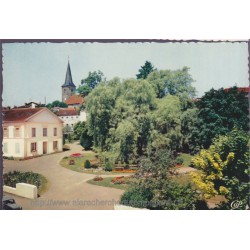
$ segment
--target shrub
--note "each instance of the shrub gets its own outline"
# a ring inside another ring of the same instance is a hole
[[[97,181],[102,181],[104,179],[102,177],[98,176],[97,176],[92,180]]]
[[[63,146],[63,151],[67,151],[70,150],[70,146],[66,145]]]
[[[98,167],[98,165],[97,164],[93,164],[90,166],[94,169],[97,169]]]
[[[111,172],[113,169],[113,167],[111,163],[109,162],[107,163],[106,164],[104,170],[107,171]]]
[[[121,200],[121,204],[124,205],[141,208],[145,208],[148,207],[148,204],[153,197],[153,193],[152,192],[149,188],[143,189],[142,189],[139,187],[133,186],[122,195]]]
[[[16,187],[16,184],[19,183],[25,183],[35,185],[38,187],[36,188],[40,188],[42,184],[42,178],[43,178],[40,174],[31,172],[24,172],[14,171],[4,174],[3,177],[4,185],[6,185],[12,187]]]
[[[8,157],[8,160],[14,160],[14,158],[15,157],[12,156]]]
[[[89,169],[91,168],[91,164],[89,160],[86,160],[84,164],[84,168]]]
[[[177,162],[175,163],[180,165],[183,164],[184,160],[182,157],[178,156],[175,161]]]
[[[64,159],[68,159],[70,157],[66,156],[64,157],[62,158]]]

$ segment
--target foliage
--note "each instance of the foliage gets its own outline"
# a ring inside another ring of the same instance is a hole
[[[172,95],[176,95],[180,97],[182,97],[184,103],[185,100],[185,105],[188,105],[188,101],[190,97],[191,98],[195,96],[195,88],[191,85],[194,81],[191,76],[189,72],[189,68],[187,67],[183,67],[182,69],[174,70],[176,71],[170,70],[155,70],[150,74],[148,75],[147,79],[150,84],[154,87],[156,94],[158,98],[162,98],[168,94]],[[190,102],[189,100],[189,104],[190,106]]]
[[[54,101],[53,102],[46,105],[46,107],[50,109],[54,107],[68,108],[67,107],[69,106],[67,104],[58,100]]]
[[[84,164],[84,168],[89,169],[91,168],[91,164],[89,160],[86,160]]]
[[[181,123],[180,118],[181,114],[179,97],[169,95],[161,99],[157,99],[157,107],[153,113],[152,111],[152,128],[150,136],[150,143],[148,147],[149,152],[154,151],[161,148],[166,148],[170,149],[175,153],[180,149],[181,145],[181,138],[182,136],[180,131],[181,129]]]
[[[215,142],[210,146],[208,150],[202,150],[193,160],[194,166],[200,170],[200,172],[192,174],[195,184],[202,190],[204,198],[210,198],[216,195],[224,195],[227,201],[220,205],[223,208],[230,208],[230,204],[235,201],[240,201],[242,204],[241,209],[245,209],[248,202],[249,192],[249,136],[246,132],[235,129],[226,136],[221,136],[213,141]]]
[[[109,162],[108,161],[105,165],[105,166],[104,170],[110,172],[113,170],[113,167],[111,163]]]
[[[26,172],[12,171],[14,172],[5,173],[3,176],[4,185],[6,185],[12,187],[16,187],[16,184],[19,183],[24,183],[31,184],[37,186],[38,189],[42,186],[43,182],[42,178],[45,178],[40,175],[41,174],[30,172]]]
[[[81,84],[78,88],[77,90],[79,94],[83,96],[87,96],[97,85],[105,80],[103,73],[99,70],[100,71],[89,72],[88,77],[82,80],[81,79]]]
[[[70,132],[67,136],[67,139],[70,144],[73,140],[72,132],[71,134]]]
[[[198,136],[198,140],[203,148],[208,148],[211,144],[213,139],[218,135],[225,135],[235,127],[236,127],[245,131],[249,131],[249,121],[248,100],[247,96],[243,93],[238,91],[237,87],[233,87],[227,92],[222,88],[218,90],[212,89],[203,96],[200,101],[197,102],[197,106],[199,110],[198,115],[198,129],[200,132]]]
[[[79,140],[81,136],[82,132],[82,131],[86,129],[85,126],[86,128],[86,122],[79,122],[81,121],[77,122],[78,123],[74,124],[73,129],[73,139],[75,140]]]
[[[164,149],[160,149],[155,152],[150,158],[143,157],[140,162],[141,167],[139,173],[140,178],[132,184],[130,189],[124,193],[120,200],[122,204],[136,207],[140,207],[152,209],[162,209],[166,210],[171,209],[193,209],[198,208],[198,205],[200,202],[199,194],[192,188],[190,184],[182,185],[176,182],[171,177],[169,173],[170,168],[174,165],[173,156],[171,151]]]
[[[198,123],[198,109],[196,108],[192,108],[186,110],[182,112],[181,117],[181,129],[182,139],[181,144],[182,152],[195,154],[199,152],[200,150],[200,142],[199,140],[201,131],[199,130]]]
[[[154,67],[151,62],[147,61],[146,61],[144,65],[139,69],[139,73],[136,75],[137,79],[146,79],[149,74],[155,70]]]
[[[175,160],[176,164],[183,164],[184,160],[182,157],[178,156]]]
[[[85,122],[82,122],[83,126],[80,128],[82,129],[80,139],[80,145],[86,150],[90,150],[92,148],[93,144],[93,136],[89,135],[88,130],[88,129]]]

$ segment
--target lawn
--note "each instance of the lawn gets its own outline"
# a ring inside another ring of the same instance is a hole
[[[96,162],[94,163],[98,163],[97,155],[95,152],[91,151],[83,151],[83,157],[75,158],[77,157],[70,157],[70,156],[66,158],[65,157],[60,161],[60,165],[64,167],[73,171],[84,173],[99,175],[108,175],[112,174],[113,175],[114,173],[96,169],[90,168],[92,169],[85,169],[83,166],[85,161],[87,160],[91,161],[91,160]],[[73,165],[69,165],[69,161],[71,160],[74,160],[75,164]]]
[[[190,166],[192,157],[192,155],[184,153],[181,153],[180,155],[181,159],[182,157],[184,161],[182,165],[183,167],[187,167]]]
[[[101,181],[94,181],[93,179],[88,181],[87,182],[87,183],[100,186],[119,189],[125,190],[128,189],[129,185],[127,184],[114,184],[110,181],[114,178],[112,177],[107,177],[105,178]]]

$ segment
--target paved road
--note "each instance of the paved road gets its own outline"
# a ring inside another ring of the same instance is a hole
[[[4,173],[15,170],[22,171],[32,171],[43,175],[49,180],[49,187],[46,193],[45,193],[40,197],[34,200],[32,200],[11,195],[16,199],[17,203],[21,205],[24,209],[31,210],[35,209],[52,210],[108,210],[114,209],[114,202],[119,200],[124,191],[119,189],[102,187],[86,183],[86,181],[94,178],[94,175],[90,174],[75,172],[60,166],[59,161],[65,156],[67,156],[73,153],[81,153],[82,147],[76,144],[71,144],[71,149],[72,150],[56,154],[48,155],[37,158],[24,161],[14,161],[4,160]]]

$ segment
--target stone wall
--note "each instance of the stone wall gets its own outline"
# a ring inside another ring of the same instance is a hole
[[[37,197],[37,187],[33,185],[24,183],[17,183],[15,188],[7,186],[3,186],[3,191],[7,193],[13,194],[19,196],[31,199],[36,199]]]

